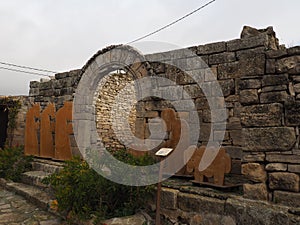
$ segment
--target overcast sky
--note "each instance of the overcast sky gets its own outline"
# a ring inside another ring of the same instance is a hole
[[[0,61],[57,71],[61,72],[81,68],[94,53],[98,50],[112,44],[126,43],[161,27],[173,21],[209,1],[201,0],[91,0],[0,0]],[[146,41],[156,41],[168,43],[183,47],[239,38],[243,25],[248,25],[259,28],[263,28],[272,25],[281,43],[290,46],[300,45],[300,28],[299,24],[300,18],[300,0],[217,0],[217,1],[195,14],[165,30],[146,39]],[[0,95],[28,95],[29,80],[39,80],[40,77],[0,69]]]

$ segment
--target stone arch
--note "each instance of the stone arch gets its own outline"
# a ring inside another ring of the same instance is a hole
[[[75,94],[74,103],[75,108],[74,119],[74,133],[77,140],[78,147],[81,149],[85,149],[92,146],[95,146],[99,137],[96,136],[97,127],[94,121],[96,116],[95,108],[99,94],[100,94],[98,87],[102,79],[110,73],[124,68],[135,80],[149,75],[149,64],[146,62],[145,57],[133,48],[129,46],[111,46],[96,53],[87,63],[83,68],[79,77],[80,81]],[[85,137],[78,137],[77,135],[79,130],[85,129]],[[84,117],[84,120],[81,119]]]

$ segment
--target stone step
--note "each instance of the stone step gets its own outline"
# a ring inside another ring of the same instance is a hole
[[[47,188],[48,186],[42,183],[42,180],[52,174],[53,173],[50,173],[42,171],[30,171],[23,173],[21,176],[21,182],[25,184],[35,186],[41,188]]]
[[[0,185],[8,190],[13,192],[22,196],[30,202],[36,205],[40,208],[46,210],[50,209],[48,208],[49,204],[54,198],[48,193],[40,189],[40,188],[25,184],[21,183],[11,182],[9,182],[3,179],[0,179]]]
[[[42,159],[35,158],[33,162],[32,161],[32,166],[34,171],[43,171],[49,173],[56,173],[58,172],[63,168],[64,164],[63,162],[58,162],[50,160]]]

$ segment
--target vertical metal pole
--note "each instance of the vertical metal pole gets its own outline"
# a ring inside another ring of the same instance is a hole
[[[163,160],[160,161],[159,174],[159,181],[157,185],[157,189],[156,202],[156,214],[155,225],[161,225],[160,218],[161,201],[161,187],[162,173],[164,160]],[[160,158],[162,159],[162,157]]]

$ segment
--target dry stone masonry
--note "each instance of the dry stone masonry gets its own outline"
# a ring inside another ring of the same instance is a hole
[[[186,55],[181,50],[145,55],[146,63],[132,66],[129,70],[133,71],[144,66],[144,70],[137,76],[126,74],[119,74],[106,78],[104,87],[99,92],[96,109],[98,132],[108,147],[117,149],[125,146],[114,137],[109,118],[110,110],[109,105],[120,89],[136,78],[154,76],[170,79],[182,88],[194,101],[200,121],[199,137],[190,137],[198,140],[198,145],[206,145],[211,134],[214,140],[222,140],[222,145],[233,160],[231,174],[243,175],[249,180],[244,186],[244,197],[257,200],[265,200],[275,203],[284,204],[291,207],[300,207],[300,189],[299,185],[300,167],[299,131],[300,119],[300,47],[286,48],[279,44],[272,27],[260,30],[245,26],[239,39],[197,46],[187,48],[196,55]],[[93,66],[94,61],[104,53],[114,48],[113,46],[98,52],[82,69],[58,74],[51,80],[43,82],[31,82],[29,98],[32,103],[40,103],[43,109],[50,102],[54,102],[58,110],[65,101],[72,100],[79,81],[83,73]],[[158,84],[157,91],[165,92],[170,100],[166,101],[156,97],[150,97],[138,102],[132,111],[130,119],[131,129],[137,137],[146,139],[150,136],[149,129],[149,122],[156,117],[161,117],[162,111],[173,106],[177,102],[186,101],[188,96],[181,90],[174,88],[174,85],[166,82]],[[202,81],[201,89],[188,74],[171,65],[175,61],[181,64]],[[183,118],[188,121],[193,121],[194,116],[183,109],[176,112],[178,117]],[[227,117],[223,120],[219,120],[218,112],[222,107],[226,106]],[[207,92],[214,99],[213,104],[214,114],[212,114],[206,96]],[[222,94],[214,87],[212,77],[208,74],[213,74],[222,89]],[[178,199],[180,208],[190,207],[188,203],[180,201],[185,194],[179,194]],[[222,135],[222,129],[226,122],[226,129],[224,139]],[[207,64],[197,62],[196,57],[200,57]],[[76,147],[75,141],[71,138],[72,147]],[[221,99],[220,95],[224,95],[225,103]],[[214,121],[213,134],[210,133]],[[219,206],[223,211],[223,203]],[[166,136],[166,142],[171,138]]]

